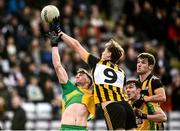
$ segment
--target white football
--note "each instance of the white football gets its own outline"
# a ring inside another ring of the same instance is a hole
[[[60,16],[60,15],[59,11],[57,7],[53,5],[48,5],[44,7],[41,12],[41,18],[44,22],[51,23],[54,18]]]

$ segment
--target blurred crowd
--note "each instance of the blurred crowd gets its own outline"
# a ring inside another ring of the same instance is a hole
[[[13,110],[12,99],[19,96],[21,100],[27,102],[48,102],[52,104],[56,117],[61,106],[61,89],[52,66],[52,62],[50,40],[45,36],[48,31],[48,24],[43,22],[42,21],[40,15],[41,10],[45,5],[52,4],[57,6],[60,9],[61,25],[62,30],[76,39],[80,41],[83,46],[97,57],[100,55],[105,43],[112,38],[120,43],[125,50],[125,56],[119,65],[126,71],[127,78],[133,77],[137,77],[136,70],[136,58],[139,53],[144,52],[152,53],[156,58],[156,68],[154,72],[162,81],[166,90],[167,98],[167,102],[162,105],[165,111],[180,110],[180,56],[180,1],[176,0],[91,0],[12,0],[0,0],[0,116],[7,110]],[[79,67],[88,68],[81,60],[79,56],[64,44],[61,42],[59,46],[59,50],[61,55],[61,60],[72,81]]]

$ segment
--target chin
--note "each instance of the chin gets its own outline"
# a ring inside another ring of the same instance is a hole
[[[138,76],[139,75],[143,74],[143,72],[139,71],[137,71]]]

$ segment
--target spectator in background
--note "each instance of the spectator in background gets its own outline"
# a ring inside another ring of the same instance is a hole
[[[11,129],[14,130],[25,130],[25,125],[27,120],[25,111],[24,110],[21,106],[22,103],[20,102],[22,102],[19,96],[17,94],[13,96],[12,99],[12,105],[14,114],[12,120],[12,124]]]
[[[5,84],[3,80],[3,78],[0,73],[0,97],[4,98],[5,101],[6,99],[5,106],[9,106],[10,104],[10,94],[8,88]]]
[[[44,102],[48,102],[51,103],[55,97],[54,85],[51,79],[47,79],[44,83],[45,83],[44,86],[43,92],[44,98]]]
[[[180,111],[180,103],[179,105],[180,101],[180,71],[178,69],[174,69],[171,71],[172,79],[172,91],[173,89],[172,94],[172,110]]]
[[[31,76],[30,78],[30,82],[27,86],[27,91],[28,101],[31,102],[42,102],[44,97],[41,89],[38,84],[39,83],[39,79],[36,77],[35,76]]]
[[[6,119],[7,121],[8,117],[5,115],[6,109],[6,103],[4,98],[0,96],[0,122],[2,125],[3,126],[3,125]],[[4,128],[2,127],[1,127],[0,128]]]
[[[23,9],[25,6],[26,5],[25,0],[9,0],[8,3],[8,8],[7,9],[8,13],[15,13],[20,14]]]
[[[173,51],[174,51],[175,55],[180,55],[180,45],[179,47],[180,39],[180,11],[178,12],[179,11],[175,12],[177,16],[174,18],[173,19],[173,23],[170,24],[168,28],[168,36],[169,42],[167,46]]]
[[[15,87],[19,96],[25,101],[27,101],[27,92],[26,81],[25,77],[23,77],[20,79],[16,81],[18,82],[16,87]]]

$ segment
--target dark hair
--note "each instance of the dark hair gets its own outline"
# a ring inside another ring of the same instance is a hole
[[[148,63],[149,65],[153,65],[154,66],[156,62],[155,58],[152,54],[144,52],[144,53],[139,54],[137,57],[138,60],[138,58],[142,59],[147,58],[148,59]]]
[[[129,80],[127,80],[126,85],[126,86],[132,83],[134,83],[136,87],[137,88],[141,88],[141,84],[140,81],[133,79]]]
[[[117,43],[117,42],[112,39],[106,44],[106,46],[111,53],[111,61],[114,63],[118,63],[120,59],[124,54],[124,49],[120,46],[121,45]]]

